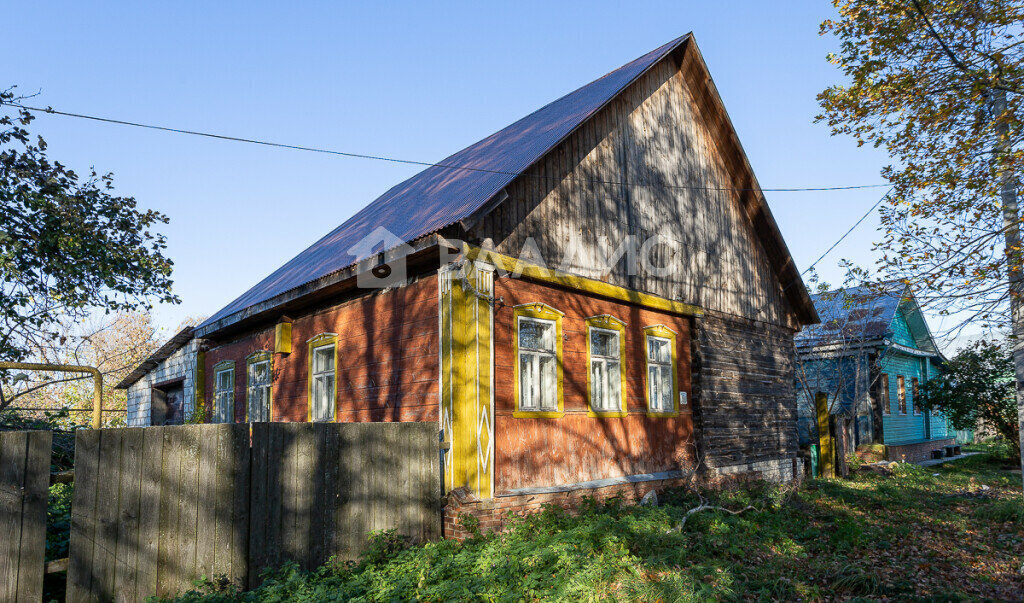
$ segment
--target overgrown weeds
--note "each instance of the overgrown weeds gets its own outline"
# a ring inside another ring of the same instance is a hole
[[[373,535],[366,554],[357,562],[331,562],[309,573],[290,565],[268,575],[259,590],[241,594],[208,581],[181,600],[432,601],[609,600],[670,601],[761,599],[765,600],[877,598],[1015,599],[1024,591],[1024,577],[1018,572],[1024,557],[1024,533],[1019,476],[1006,471],[991,455],[981,455],[937,467],[897,466],[892,475],[856,474],[849,480],[814,480],[795,493],[765,484],[702,495],[731,510],[750,505],[756,509],[736,516],[714,510],[693,514],[681,532],[672,530],[699,501],[694,492],[664,492],[659,507],[626,505],[618,501],[588,501],[573,513],[551,506],[534,515],[516,518],[504,533],[475,536],[463,543],[444,541],[413,546],[392,532]]]

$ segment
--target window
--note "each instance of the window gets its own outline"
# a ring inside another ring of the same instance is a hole
[[[907,400],[904,376],[901,375],[897,377],[897,389],[899,409],[900,414],[907,414]]]
[[[648,404],[648,413],[654,415],[672,415],[676,413],[675,400],[678,394],[675,365],[675,348],[676,338],[675,333],[666,327],[659,325],[645,328],[646,360],[646,392]]]
[[[229,423],[234,421],[234,381],[235,375],[233,362],[227,361],[216,364],[214,368],[215,381],[214,398],[214,407],[213,422],[218,423]]]
[[[515,307],[514,312],[516,335],[516,378],[515,385],[518,404],[514,416],[527,417],[561,417],[563,407],[562,394],[561,355],[562,351],[561,332],[561,313],[543,304],[538,303]]]
[[[247,361],[247,387],[248,409],[248,422],[267,422],[271,420],[271,406],[272,388],[271,384],[272,366],[272,357],[270,352],[261,351],[250,355]]]
[[[886,373],[881,375],[880,392],[880,403],[883,415],[887,415],[891,414],[890,399],[890,390],[889,377]]]
[[[911,404],[913,411],[915,415],[921,415],[921,409],[919,403],[919,385],[918,378],[914,377],[911,381]]]
[[[610,315],[602,315],[586,319],[588,338],[588,351],[589,372],[587,377],[590,406],[589,416],[601,417],[621,417],[626,415],[625,388],[625,353],[623,339],[625,324]]]
[[[322,334],[309,341],[309,396],[308,417],[310,421],[323,422],[334,421],[336,408],[336,362],[337,358],[336,351],[337,336],[333,334]]]

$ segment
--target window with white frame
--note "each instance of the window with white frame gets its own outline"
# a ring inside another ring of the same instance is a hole
[[[252,358],[247,364],[247,378],[248,408],[249,422],[270,422],[271,394],[271,357],[267,355]]]
[[[234,421],[234,366],[215,369],[215,403],[214,422],[221,423],[229,423]]]
[[[611,330],[589,327],[591,386],[591,408],[595,411],[621,411],[621,379],[620,332]]]
[[[673,403],[672,344],[671,340],[663,337],[648,335],[646,339],[647,343],[648,397],[651,412],[671,412],[675,409]]]
[[[558,411],[556,335],[556,323],[551,320],[523,317],[518,318],[519,384],[519,409],[525,411]]]
[[[321,422],[332,421],[335,417],[335,344],[333,340],[328,343],[312,347],[310,372],[311,384],[311,420]]]

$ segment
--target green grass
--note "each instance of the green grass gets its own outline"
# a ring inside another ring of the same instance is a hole
[[[986,454],[927,469],[903,464],[889,476],[860,472],[849,480],[814,480],[795,493],[764,485],[713,494],[719,504],[736,509],[752,503],[760,509],[735,516],[713,511],[694,514],[680,533],[670,531],[697,501],[693,494],[669,491],[658,508],[590,503],[573,515],[555,507],[517,521],[506,533],[481,535],[464,543],[445,541],[409,546],[392,534],[376,534],[367,555],[358,563],[330,563],[309,574],[290,566],[270,575],[259,590],[247,593],[219,591],[209,582],[181,600],[303,600],[428,601],[473,600],[494,601],[545,600],[599,601],[610,600],[664,601],[763,599],[767,600],[876,598],[954,600],[987,598],[1018,599],[1024,591],[1024,507],[1021,503],[1020,474],[1003,470],[1004,463]]]

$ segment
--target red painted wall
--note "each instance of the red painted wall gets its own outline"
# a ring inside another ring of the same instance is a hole
[[[308,340],[322,333],[336,333],[338,337],[338,421],[436,421],[438,414],[437,372],[438,354],[438,313],[436,276],[430,276],[401,288],[371,295],[303,315],[292,315],[292,354],[273,354],[273,421],[307,421]],[[206,400],[212,403],[214,383],[213,366],[224,360],[235,361],[235,420],[245,422],[246,408],[245,358],[254,351],[274,349],[274,327],[270,326],[210,349],[206,353]]]
[[[495,282],[495,296],[503,299],[495,305],[495,488],[498,493],[511,489],[572,483],[611,477],[684,469],[691,466],[694,453],[692,445],[691,334],[691,322],[688,318],[598,298],[520,279],[500,278]],[[560,418],[516,418],[512,416],[514,410],[513,305],[541,302],[563,312],[563,382],[565,415]],[[627,323],[624,344],[627,353],[627,418],[588,418],[586,317],[608,314]],[[690,402],[677,418],[646,417],[644,327],[662,323],[677,333],[678,372],[681,391],[686,391]]]

